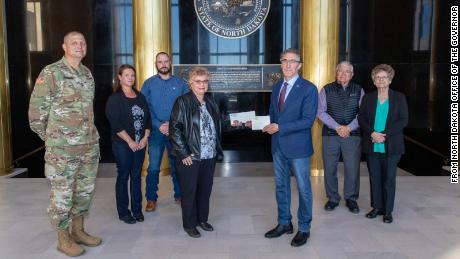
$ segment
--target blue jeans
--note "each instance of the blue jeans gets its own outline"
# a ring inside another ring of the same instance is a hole
[[[117,167],[116,192],[116,201],[118,214],[120,218],[132,213],[128,208],[129,203],[128,190],[128,181],[130,178],[130,186],[131,208],[133,215],[137,216],[142,214],[142,203],[141,180],[141,171],[145,156],[145,148],[135,152],[132,151],[127,144],[114,141],[112,144],[112,149],[115,159]]]
[[[158,188],[160,168],[165,147],[166,147],[168,154],[169,161],[171,166],[171,173],[174,191],[174,198],[181,198],[181,193],[174,166],[174,157],[171,153],[171,145],[168,137],[164,135],[157,129],[153,129],[150,135],[148,151],[149,155],[149,165],[147,171],[148,173],[146,179],[146,199],[149,201],[157,201],[158,197]]]
[[[297,214],[298,218],[298,230],[304,232],[309,232],[310,230],[312,218],[312,194],[310,178],[310,157],[292,159],[288,158],[278,149],[273,155],[273,161],[276,190],[276,197],[278,209],[278,224],[286,226],[291,222],[292,216],[290,210],[291,199],[290,176],[290,172],[292,171],[296,179],[299,196],[299,206]]]

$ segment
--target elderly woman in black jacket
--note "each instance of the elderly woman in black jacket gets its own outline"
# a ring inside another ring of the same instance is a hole
[[[182,199],[181,203],[182,211],[183,228],[189,236],[196,238],[202,236],[196,227],[199,226],[206,231],[213,231],[213,227],[208,222],[210,196],[212,188],[214,171],[217,157],[222,156],[222,149],[220,143],[220,137],[221,127],[219,110],[215,102],[212,97],[206,94],[208,87],[210,74],[207,69],[202,67],[195,67],[189,73],[189,82],[191,91],[179,97],[174,104],[171,115],[169,133],[172,145],[172,153],[176,158],[175,163],[176,171],[182,193]]]
[[[392,67],[386,64],[382,64],[375,67],[372,71],[372,78],[377,90],[367,94],[363,97],[358,116],[358,121],[363,134],[362,143],[362,151],[367,154],[371,189],[371,205],[373,209],[365,215],[368,218],[374,218],[378,215],[383,215],[383,222],[390,223],[393,221],[392,212],[394,207],[397,164],[405,150],[404,143],[403,129],[408,125],[408,109],[405,96],[401,93],[393,90],[389,88],[395,73]]]

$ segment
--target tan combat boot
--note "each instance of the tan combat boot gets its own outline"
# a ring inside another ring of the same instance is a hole
[[[76,243],[72,239],[69,234],[68,229],[64,229],[66,230],[58,230],[58,241],[57,250],[67,255],[67,256],[74,257],[82,255],[85,251],[81,246]]]
[[[89,234],[84,231],[84,221],[83,216],[80,216],[73,218],[71,231],[71,235],[70,233],[72,239],[79,244],[82,244],[90,247],[94,247],[100,245],[102,241],[101,238],[89,235]]]

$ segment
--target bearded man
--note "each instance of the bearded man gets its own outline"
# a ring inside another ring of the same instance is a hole
[[[189,91],[185,81],[172,75],[171,72],[171,63],[170,56],[164,52],[159,52],[156,56],[155,64],[158,72],[159,73],[147,79],[144,83],[141,90],[147,101],[151,113],[152,125],[152,129],[150,135],[148,144],[149,164],[147,171],[146,184],[146,190],[145,192],[147,203],[145,211],[150,212],[155,210],[157,205],[159,176],[161,163],[165,147],[167,150],[170,164],[174,165],[174,157],[171,153],[171,145],[169,139],[169,120],[172,108],[177,98]],[[174,190],[174,196],[175,202],[179,204],[181,199],[181,193],[174,166],[171,166],[171,173]]]

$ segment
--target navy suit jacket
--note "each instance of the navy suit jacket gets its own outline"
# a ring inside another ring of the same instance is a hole
[[[279,149],[289,159],[303,158],[311,156],[314,152],[312,142],[311,129],[315,119],[317,110],[318,92],[315,85],[299,76],[287,97],[284,106],[283,111],[278,111],[278,99],[283,82],[282,80],[274,86],[271,97],[269,114],[271,123],[277,123],[279,131],[272,135],[272,155]]]

